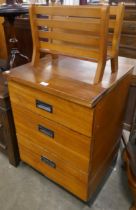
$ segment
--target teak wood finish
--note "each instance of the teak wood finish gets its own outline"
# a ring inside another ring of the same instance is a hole
[[[126,98],[131,77],[132,68],[130,65],[119,63],[119,71],[111,74],[110,64],[106,64],[106,69],[101,83],[94,85],[93,82],[95,76],[96,64],[91,62],[63,56],[58,56],[57,60],[52,60],[52,57],[49,55],[42,59],[36,67],[31,64],[27,64],[14,69],[10,74],[9,79],[9,89],[19,147],[20,155],[22,160],[30,165],[81,199],[87,201],[95,192],[111,164],[112,160],[116,157],[118,150],[123,120],[123,116]]]
[[[40,51],[44,51],[72,56],[93,61],[98,63],[96,74],[94,81],[95,84],[101,81],[104,71],[106,60],[111,59],[111,68],[112,72],[118,71],[118,59],[119,45],[122,26],[123,22],[124,12],[124,4],[120,4],[117,6],[110,6],[110,11],[106,10],[106,6],[99,6],[79,7],[52,7],[34,6],[34,5],[30,7],[30,19],[32,31],[33,39],[34,50],[33,55],[33,63],[35,66],[40,57]],[[108,31],[109,27],[109,35],[107,35]],[[108,43],[106,42],[108,37]],[[108,47],[108,52],[106,48],[106,47]]]
[[[121,33],[123,24],[123,20],[124,16],[125,7],[123,3],[121,3],[115,6],[110,6],[109,15],[109,19],[108,28],[109,26],[108,35],[108,45],[107,60],[110,59],[111,61],[111,68],[112,72],[116,72],[118,69],[118,62],[119,48]]]
[[[111,66],[112,72],[114,72],[118,70],[118,60],[119,48],[121,33],[123,22],[125,7],[123,4],[120,4],[116,6],[110,6],[110,10],[109,25],[109,34],[108,41],[109,39],[108,48],[108,55],[111,60]],[[111,33],[112,31],[112,35]]]
[[[39,61],[40,57],[40,52],[48,52],[54,54],[60,54],[80,58],[80,59],[91,60],[98,63],[96,74],[94,81],[95,84],[101,81],[104,72],[107,56],[107,46],[108,24],[109,10],[109,6],[94,6],[90,7],[78,6],[48,6],[50,7],[43,6],[31,5],[29,12],[30,16],[30,20],[32,32],[34,50],[33,51],[33,56],[32,63],[36,66]]]

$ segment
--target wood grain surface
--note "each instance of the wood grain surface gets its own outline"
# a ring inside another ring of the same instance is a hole
[[[95,68],[92,63],[86,61],[80,62],[73,58],[58,57],[57,62],[53,62],[47,59],[43,60],[37,69],[28,64],[13,70],[9,76],[9,89],[17,134],[20,154],[22,160],[27,163],[83,200],[86,201],[95,193],[111,164],[117,154],[119,145],[119,138],[121,134],[121,130],[123,123],[123,116],[126,98],[129,84],[132,78],[131,75],[133,67],[129,63],[131,60],[124,61],[123,59],[120,60],[119,71],[111,74],[110,65],[107,64],[106,73],[102,82],[96,85],[91,84],[88,78],[90,71],[84,71],[89,67]],[[52,106],[52,112],[40,109],[36,105],[36,99]],[[43,130],[38,130],[41,125]]]
[[[59,98],[59,97],[37,91],[36,89],[31,88],[10,82],[9,87],[10,91],[11,91],[10,95],[12,103],[16,103],[18,106],[23,103],[23,106],[31,111],[32,111],[40,115],[59,123],[66,126],[71,129],[77,131],[82,134],[89,136],[91,136],[91,127],[93,116],[93,111],[88,108],[82,106],[78,106],[74,103]],[[42,102],[47,104],[52,107],[52,111],[51,113],[42,109],[37,107],[36,104],[36,100],[38,100]],[[20,94],[17,93],[20,92]],[[81,123],[84,122],[83,124]]]
[[[56,156],[55,155],[44,150],[36,145],[31,143],[31,141],[28,141],[28,139],[20,135],[21,136],[18,136],[19,145],[20,155],[22,160],[29,164],[36,169],[48,177],[52,180],[61,185],[68,190],[79,197],[83,199],[86,199],[87,195],[86,189],[86,185],[87,175],[83,174],[82,176],[81,172],[75,170],[71,168],[64,162]],[[53,168],[41,161],[41,155],[49,159],[55,163],[56,164],[56,168]]]
[[[79,59],[69,58],[60,56],[52,63],[52,57],[48,56],[42,60],[37,67],[33,67],[30,63],[19,67],[14,69],[9,75],[9,80],[12,81],[12,80],[28,86],[38,90],[40,90],[43,92],[49,93],[56,96],[67,100],[87,107],[91,107],[95,105],[101,99],[101,95],[105,95],[111,90],[111,86],[119,82],[126,73],[131,73],[133,69],[134,61],[130,59],[120,58],[119,67],[118,72],[113,73],[112,75],[110,65],[111,64],[107,63],[103,79],[99,84],[93,85],[93,81],[96,68],[96,64],[91,62],[85,61],[79,61]]]

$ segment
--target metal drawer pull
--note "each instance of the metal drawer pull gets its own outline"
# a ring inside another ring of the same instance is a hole
[[[54,112],[53,111],[52,105],[50,105],[44,102],[37,100],[36,101],[36,107],[44,110],[50,113]]]
[[[40,159],[41,161],[53,168],[56,168],[56,164],[55,163],[44,156],[41,156]]]
[[[52,138],[54,138],[54,132],[51,130],[42,126],[43,125],[38,125],[38,130],[44,134]]]

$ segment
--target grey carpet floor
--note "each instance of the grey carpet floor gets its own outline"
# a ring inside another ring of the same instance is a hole
[[[128,188],[127,183],[127,179],[125,173],[121,168],[121,163],[119,159],[117,164],[104,186],[100,192],[92,206],[90,207],[57,185],[52,182],[48,179],[24,163],[22,163],[16,168],[10,165],[5,155],[0,153],[0,210],[128,210],[131,204],[132,199],[131,194]]]

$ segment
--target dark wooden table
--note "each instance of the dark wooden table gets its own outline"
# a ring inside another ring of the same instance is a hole
[[[19,162],[19,155],[17,143],[16,137],[14,124],[12,114],[9,97],[8,94],[7,83],[6,85],[5,80],[3,77],[1,73],[0,74],[0,151],[5,153],[8,157],[9,161],[12,165],[17,166]]]
[[[31,60],[33,47],[31,31],[30,23],[29,18],[29,16],[25,16],[27,15],[19,17],[18,17],[15,19],[14,26],[16,33],[16,37],[18,41],[18,48],[20,52],[29,57],[30,61]],[[6,45],[8,53],[9,56],[11,48],[9,41],[10,37],[10,31],[9,22],[5,20],[3,25],[4,29],[5,37],[6,41]],[[18,57],[18,59],[16,59],[14,63],[14,67],[22,65],[26,63],[26,60],[22,59],[23,58]]]
[[[136,105],[136,75],[132,75],[132,78],[131,83],[129,88],[129,92],[126,106],[126,112],[124,122],[124,129],[129,130],[131,129],[131,127],[133,120],[134,113]]]
[[[20,64],[28,63],[26,62],[30,61],[27,55],[26,55],[21,52],[21,48],[19,51],[18,46],[18,40],[16,35],[15,24],[15,20],[17,16],[28,14],[28,5],[23,5],[21,6],[17,4],[14,4],[10,5],[5,5],[0,7],[0,16],[3,17],[4,17],[6,23],[8,23],[8,27],[10,32],[9,35],[8,40],[6,40],[6,41],[10,47],[10,49],[8,51],[8,57],[9,55],[8,64],[8,68],[12,68],[16,66],[18,66],[14,64],[19,62],[18,61],[18,60],[22,60],[24,62]],[[20,35],[21,37],[21,32]],[[24,45],[23,48],[25,47]]]

